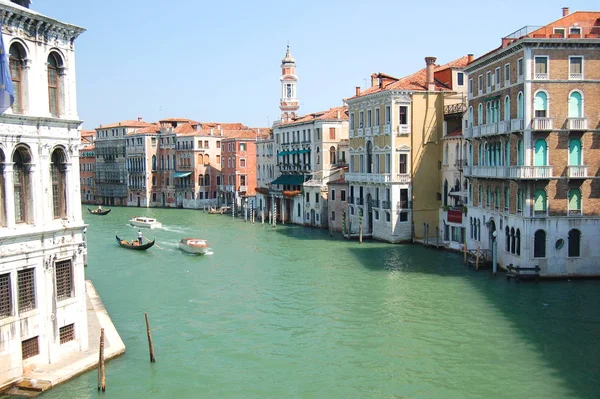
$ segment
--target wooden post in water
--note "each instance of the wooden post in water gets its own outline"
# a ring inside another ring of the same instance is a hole
[[[104,343],[105,339],[104,334],[104,328],[101,328],[100,340],[99,349],[98,375],[98,391],[102,390],[104,392],[106,389],[105,362],[104,359]]]
[[[273,217],[272,215],[273,228],[277,227],[276,226],[277,210],[277,205],[275,201],[273,203]]]
[[[439,248],[439,226],[436,226],[436,248]]]
[[[145,313],[146,328],[149,347],[150,358],[150,362],[153,363],[156,361],[155,358],[153,343],[149,324],[148,313]]]
[[[475,268],[477,271],[479,266],[480,248],[479,245],[478,245],[476,253],[476,257]]]
[[[411,221],[411,238],[413,245],[415,242],[415,228],[414,221],[415,220]]]
[[[427,243],[427,232],[426,223],[423,223],[424,233],[424,244],[426,247]]]
[[[362,244],[363,239],[362,234],[363,230],[362,221],[362,209],[363,208],[359,209],[359,244]]]
[[[261,209],[261,225],[265,226],[264,225],[264,209]]]
[[[467,242],[466,233],[463,238],[463,243],[464,261],[465,266],[467,263]]]
[[[285,223],[285,200],[284,198],[281,210],[281,214],[282,224],[283,226]]]

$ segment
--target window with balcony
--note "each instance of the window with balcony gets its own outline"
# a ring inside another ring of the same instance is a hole
[[[473,95],[473,79],[469,79],[468,82],[468,93],[469,97],[472,97]]]
[[[18,146],[14,152],[12,160],[14,164],[13,167],[13,184],[14,196],[15,218],[15,223],[33,223],[33,212],[31,194],[31,175],[29,165],[31,162],[31,156],[29,149],[23,146]]]
[[[548,56],[534,56],[534,80],[547,80],[549,77],[549,73]]]
[[[545,231],[540,229],[535,232],[534,237],[534,258],[542,258],[546,257],[546,233]]]
[[[483,123],[483,104],[481,103],[479,103],[478,108],[478,115],[477,122],[478,125],[482,125]]]
[[[584,78],[583,69],[583,56],[569,56],[569,79],[574,80],[580,80]]]
[[[569,215],[580,215],[582,211],[581,206],[581,191],[577,188],[573,188],[568,191],[568,211]]]
[[[486,92],[487,92],[491,91],[492,80],[492,76],[491,71],[487,71],[489,72],[486,72]]]
[[[47,60],[47,69],[49,108],[50,115],[57,118],[61,112],[60,107],[61,95],[59,87],[61,78],[59,72],[62,68],[62,60],[55,52],[51,52]]]
[[[359,128],[363,128],[364,126],[364,112],[362,111],[360,112],[359,113]]]
[[[510,84],[510,64],[505,64],[504,69],[504,78],[505,86],[509,86]]]
[[[371,127],[372,125],[372,110],[368,110],[367,113],[367,127]]]
[[[499,67],[498,66],[495,70],[494,76],[495,78],[495,82],[496,88],[499,88],[501,84],[501,68]]]
[[[349,128],[350,130],[354,130],[355,125],[354,120],[355,120],[355,116],[353,112],[350,112],[349,119]]]
[[[579,257],[581,250],[580,251],[581,245],[581,234],[580,230],[576,229],[571,229],[568,234],[568,257]]]
[[[577,138],[573,138],[569,140],[569,166],[580,166],[582,163],[581,144],[581,140]]]
[[[545,139],[537,139],[534,144],[534,166],[544,166],[548,165],[548,150],[547,143]]]
[[[399,174],[407,174],[408,172],[407,164],[408,154],[399,154]]]
[[[62,149],[56,148],[52,154],[51,172],[52,192],[53,216],[55,219],[60,218],[65,218],[67,214],[67,210],[66,206],[67,202],[66,171],[66,155]]]
[[[517,60],[517,76],[519,81],[523,80],[524,71],[523,64],[523,58],[521,58]]]
[[[391,122],[391,110],[390,106],[386,106],[385,109],[385,123],[389,125]]]
[[[547,195],[545,190],[541,189],[537,189],[534,194],[534,215],[539,216],[541,216],[546,215],[547,211]]]
[[[511,119],[510,116],[510,98],[508,95],[505,97],[504,104],[504,116],[503,120],[505,121],[509,121]]]
[[[399,124],[402,125],[407,125],[408,123],[408,107],[406,106],[399,106]]]
[[[523,119],[524,117],[524,100],[523,93],[521,92],[519,92],[517,96],[517,118],[519,119]]]
[[[546,118],[548,114],[548,101],[547,94],[541,91],[536,93],[534,103],[534,110],[536,118]]]
[[[391,165],[391,158],[390,154],[386,154],[385,157],[385,173],[390,173]]]
[[[569,118],[583,118],[583,105],[582,96],[579,91],[574,91],[569,95],[568,106],[568,112]]]
[[[478,93],[480,96],[483,92],[483,75],[479,75],[478,78]]]
[[[380,111],[379,107],[375,109],[375,126],[379,126],[380,124]]]

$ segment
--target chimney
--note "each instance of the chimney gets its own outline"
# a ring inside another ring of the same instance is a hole
[[[371,87],[374,87],[378,82],[378,78],[376,73],[373,73],[371,76]]]
[[[213,136],[214,134],[213,128],[211,126],[210,131],[210,135]]]
[[[355,95],[358,96],[360,95],[360,86],[356,86],[355,91]]]
[[[565,17],[569,15],[569,7],[563,7],[562,10],[562,17]]]
[[[341,116],[340,110],[337,110],[336,117],[338,120],[339,118],[340,120]]]
[[[139,123],[140,122],[142,121],[142,117],[138,117],[137,119]]]
[[[220,130],[221,130],[221,125],[219,124],[217,124],[217,129]]]
[[[426,67],[426,74],[427,90],[430,91],[434,91],[435,89],[434,76],[434,69],[435,65],[436,57],[425,57]]]
[[[468,59],[467,60],[468,65],[469,63],[473,62],[474,56],[474,54],[470,53],[472,54],[467,54]]]

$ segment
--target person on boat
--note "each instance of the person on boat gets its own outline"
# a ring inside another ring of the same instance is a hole
[[[142,230],[138,230],[138,241],[139,245],[142,245],[143,241],[143,235],[141,231]]]
[[[100,205],[98,205],[98,209],[97,210],[98,212],[102,212],[102,206]]]

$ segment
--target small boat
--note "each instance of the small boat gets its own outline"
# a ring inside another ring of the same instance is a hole
[[[151,247],[155,244],[155,240],[153,240],[145,244],[140,245],[137,239],[135,240],[129,241],[121,239],[118,235],[117,233],[116,235],[116,240],[118,244],[122,247],[135,250],[145,250]]]
[[[217,209],[217,208],[210,207],[209,211],[208,209],[208,214],[221,214],[221,215],[227,212],[228,207],[224,206],[221,207]]]
[[[111,209],[105,210],[93,209],[87,208],[87,209],[90,214],[99,215],[107,215],[109,212],[110,214]]]
[[[147,217],[133,217],[133,218],[129,220],[129,225],[130,224],[137,227],[143,227],[152,229],[153,228],[158,228],[162,227],[162,223],[158,222],[156,219]]]
[[[184,238],[179,241],[179,248],[185,252],[192,254],[205,254],[209,252],[210,248],[207,241],[203,239],[195,238]]]

